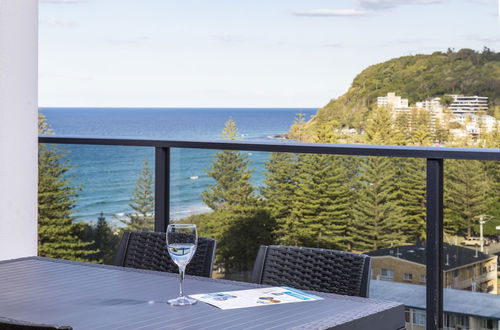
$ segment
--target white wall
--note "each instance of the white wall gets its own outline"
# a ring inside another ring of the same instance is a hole
[[[0,0],[0,260],[9,259],[37,254],[37,51],[38,29],[38,0]]]

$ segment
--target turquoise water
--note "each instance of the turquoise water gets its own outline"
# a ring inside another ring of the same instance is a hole
[[[284,109],[271,108],[267,109],[229,108],[220,109],[206,108],[57,108],[42,108],[41,111],[57,135],[136,137],[145,138],[149,137],[171,139],[218,139],[226,121],[231,118],[235,121],[243,139],[250,141],[271,141],[274,136],[287,132],[296,113],[305,113],[307,118],[315,113],[316,109]],[[73,184],[81,187],[74,213],[79,221],[96,221],[98,214],[103,211],[108,220],[116,220],[131,210],[128,205],[138,176],[144,165],[144,161],[148,161],[151,169],[154,163],[154,148],[140,147],[92,146],[84,145],[64,145],[64,149],[68,151],[68,158],[72,167],[69,173]],[[209,210],[201,201],[200,194],[213,180],[206,175],[205,170],[209,168],[215,151],[194,149],[171,149],[171,218],[179,218]],[[268,157],[268,153],[248,153],[254,173],[252,180],[256,187],[262,183],[264,164]]]

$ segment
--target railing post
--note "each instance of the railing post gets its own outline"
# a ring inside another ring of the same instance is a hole
[[[443,176],[443,159],[427,159],[427,187],[426,202],[427,206],[426,249],[426,277],[427,281],[426,292],[426,330],[435,330],[443,328]]]
[[[168,225],[170,216],[169,212],[170,206],[169,204],[170,200],[170,148],[166,147],[156,147],[155,150],[155,225],[154,227],[156,232],[165,232]]]

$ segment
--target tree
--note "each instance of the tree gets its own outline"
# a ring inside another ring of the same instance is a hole
[[[81,261],[90,260],[98,251],[89,249],[92,243],[83,241],[78,237],[79,227],[74,224],[73,211],[77,196],[78,188],[73,186],[67,176],[68,166],[68,161],[63,159],[65,154],[54,146],[39,145],[38,159],[38,250],[40,256]],[[39,113],[39,134],[51,134],[52,132],[43,115]]]
[[[401,113],[397,114],[395,121],[395,128],[400,132],[401,136],[402,143],[400,144],[404,145],[408,144],[411,139],[411,127],[410,123],[411,121],[411,115],[405,112]]]
[[[432,144],[431,124],[430,116],[428,112],[424,110],[417,110],[412,112],[411,118],[412,130],[412,134],[411,141],[413,145],[423,146],[427,146]]]
[[[107,222],[104,216],[103,211],[98,218],[96,223],[92,229],[92,238],[95,242],[94,244],[95,248],[99,250],[97,257],[100,261],[101,259],[104,264],[113,264],[116,251],[120,239],[119,235],[114,234],[111,226]]]
[[[354,220],[352,224],[352,240],[355,249],[364,251],[375,250],[403,242],[406,238],[403,232],[404,224],[398,200],[396,159],[381,157],[366,157],[360,164],[357,193],[354,200]],[[390,112],[387,108],[379,108],[369,116],[366,127],[367,142],[371,144],[404,144],[404,134],[394,134],[395,127]]]
[[[403,145],[407,143],[408,128],[404,126],[409,125],[409,119],[407,115],[400,115],[396,116],[396,120],[394,120],[390,109],[386,107],[380,107],[373,111],[369,116],[367,120],[365,130],[367,143],[381,145]]]
[[[206,173],[217,182],[202,193],[202,200],[213,210],[219,210],[227,207],[240,206],[251,204],[256,200],[254,193],[254,189],[250,182],[252,170],[248,169],[249,163],[248,156],[236,151],[224,150],[215,154],[214,159],[210,168]],[[238,132],[234,121],[230,119],[226,123],[222,135],[226,140],[234,140],[238,137]]]
[[[446,127],[446,125],[442,124],[438,117],[436,119],[432,136],[434,141],[441,144],[444,143],[449,140],[450,136],[449,130]]]
[[[338,132],[339,126],[339,122],[333,120],[323,124],[319,124],[315,125],[316,127],[315,133],[313,138],[313,142],[320,143],[338,143],[340,136]]]
[[[382,157],[368,157],[362,165],[361,175],[360,179],[361,187],[358,191],[355,205],[354,206],[354,229],[352,233],[354,246],[357,250],[365,251],[376,250],[400,244],[407,241],[403,232],[404,226],[401,210],[398,201],[397,187],[395,183],[396,179],[396,171],[393,159]]]
[[[347,226],[350,216],[350,192],[347,183],[347,173],[338,156],[324,155],[299,155],[298,185],[296,191],[297,198],[293,201],[293,208],[291,218],[289,235],[296,238],[296,245],[337,249],[346,249],[349,241]]]
[[[133,210],[135,212],[125,214],[129,218],[126,220],[121,220],[127,225],[122,229],[125,231],[154,231],[154,212],[153,177],[147,161],[145,161],[143,169],[136,183],[131,203],[128,204]]]
[[[440,97],[440,101],[443,105],[447,107],[451,105],[454,101],[453,97],[449,95],[444,95]]]
[[[494,218],[500,221],[500,162],[496,161],[483,161],[482,163],[486,172],[486,175],[488,179],[488,183],[489,189],[488,188],[489,202],[489,209],[488,213]],[[490,132],[483,135],[483,147],[490,148],[500,148],[500,124],[497,124],[495,128]]]
[[[446,173],[445,176],[445,229],[450,233],[472,236],[472,228],[476,221],[474,218],[479,215],[485,214],[488,208],[488,191],[489,191],[487,174],[481,162],[476,160],[448,160],[445,164]]]
[[[417,128],[412,135],[412,144],[418,146],[428,146],[432,144],[432,140],[430,131],[427,125],[422,124],[417,127]]]
[[[366,131],[368,143],[373,144],[395,144],[395,139],[394,135],[395,131],[392,122],[392,116],[390,111],[386,106],[378,108],[371,114],[366,123],[365,131]]]
[[[409,158],[411,159],[398,160],[399,166],[398,177],[396,181],[399,189],[398,196],[402,213],[402,219],[404,219],[404,232],[409,242],[423,241],[426,237],[426,165],[425,160]]]
[[[264,182],[265,186],[261,188],[261,192],[267,207],[270,211],[271,215],[276,221],[276,230],[275,234],[276,240],[279,244],[288,245],[296,244],[297,239],[294,235],[292,214],[294,202],[296,198],[295,192],[298,185],[298,175],[299,171],[297,155],[288,153],[272,153],[269,160],[265,165],[266,169]]]
[[[214,179],[215,183],[202,193],[202,199],[214,212],[189,218],[200,223],[200,232],[218,240],[218,251],[216,261],[227,274],[234,270],[242,271],[250,268],[255,258],[259,246],[272,243],[272,234],[274,230],[274,220],[269,215],[263,204],[254,193],[254,187],[250,184],[251,174],[248,157],[236,151],[223,150],[215,154],[212,164],[207,174]],[[222,137],[229,140],[235,140],[239,135],[234,120],[228,120],[222,133]]]
[[[305,139],[305,135],[307,130],[305,126],[305,114],[301,113],[297,113],[293,123],[288,134],[288,138],[295,139],[301,141]]]

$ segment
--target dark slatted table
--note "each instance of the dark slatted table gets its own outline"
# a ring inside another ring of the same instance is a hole
[[[75,329],[288,329],[384,329],[392,330],[404,327],[404,306],[396,303],[371,299],[319,293],[325,300],[230,310],[224,310],[199,302],[195,305],[187,307],[174,307],[162,303],[178,294],[178,277],[174,274],[138,270],[125,268],[64,261],[44,258],[31,257],[0,262],[0,316],[27,321],[71,326]],[[187,276],[185,282],[186,292],[190,294],[247,289],[261,286],[252,284]]]

